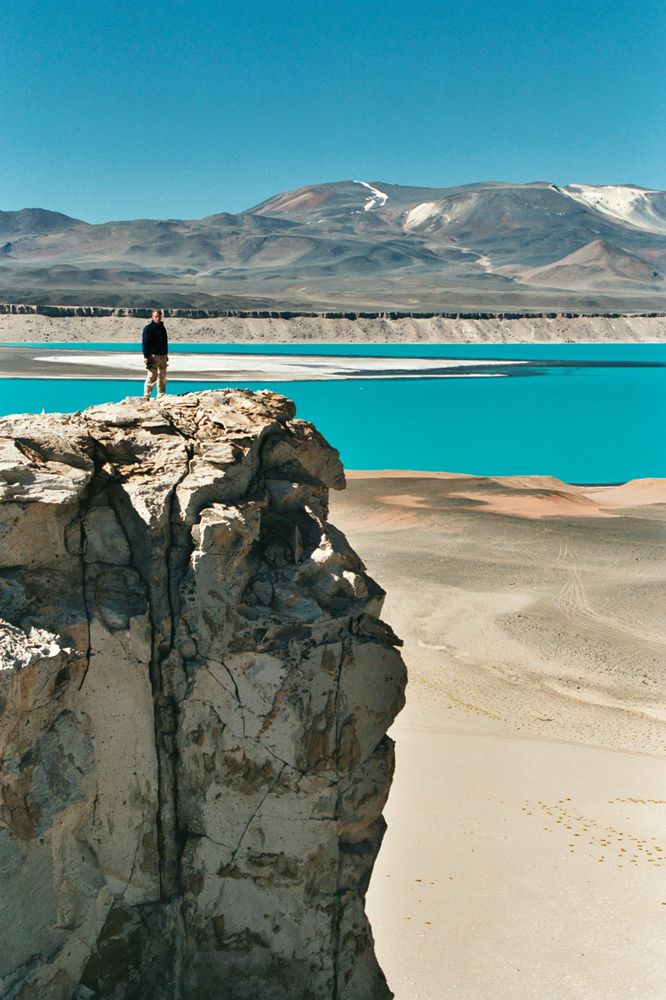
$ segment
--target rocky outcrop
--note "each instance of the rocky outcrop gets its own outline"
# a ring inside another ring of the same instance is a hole
[[[0,996],[25,1000],[136,998],[372,1000],[392,996],[376,961],[363,901],[385,824],[381,815],[391,780],[394,747],[385,732],[403,702],[404,670],[395,635],[379,618],[383,595],[341,533],[328,523],[328,489],[345,486],[339,457],[310,424],[294,419],[293,403],[277,394],[224,390],[169,398],[157,404],[128,400],[70,415],[11,417],[0,421],[0,899],[3,944],[0,950]]]
[[[618,319],[626,316],[631,317],[664,318],[664,312],[646,311],[633,312],[563,311],[559,310],[546,312],[537,310],[515,311],[429,311],[383,310],[379,311],[337,310],[312,311],[267,309],[204,309],[175,307],[168,310],[167,318],[204,319],[270,319],[349,320],[447,319],[452,320],[519,320],[597,318]],[[17,315],[38,315],[48,317],[71,318],[92,317],[96,318],[115,317],[150,318],[152,314],[152,307],[123,307],[83,305],[29,304],[0,302],[0,314]]]

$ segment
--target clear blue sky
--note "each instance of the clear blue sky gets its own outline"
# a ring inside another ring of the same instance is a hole
[[[92,221],[144,217],[196,217],[220,211],[240,211],[277,192],[306,184],[350,178],[442,187],[482,180],[627,183],[666,189],[666,0],[366,0],[98,0],[3,0],[0,71],[0,210],[43,206]]]

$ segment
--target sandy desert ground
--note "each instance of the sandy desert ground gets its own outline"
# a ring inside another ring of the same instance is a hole
[[[570,487],[551,479],[492,479],[403,472],[350,474],[347,492],[334,496],[331,519],[343,529],[387,593],[385,617],[402,637],[409,671],[408,703],[391,731],[397,742],[397,772],[386,812],[389,826],[367,899],[380,960],[398,1000],[661,1000],[666,994],[666,627],[663,595],[666,572],[666,481],[646,480],[611,488]]]
[[[623,315],[619,316],[541,317],[468,319],[407,317],[395,319],[354,319],[321,317],[267,318],[220,317],[203,319],[171,318],[167,315],[165,320],[172,343],[465,343],[496,344],[501,343],[666,342],[666,316]],[[119,316],[51,317],[34,314],[18,315],[0,314],[0,342],[137,342],[146,320]]]

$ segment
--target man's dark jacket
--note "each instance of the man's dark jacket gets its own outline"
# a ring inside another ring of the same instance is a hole
[[[143,328],[142,343],[143,354],[146,359],[151,355],[168,355],[168,345],[167,332],[164,323],[151,321]]]

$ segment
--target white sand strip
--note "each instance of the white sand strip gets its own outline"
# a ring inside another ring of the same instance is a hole
[[[172,353],[169,358],[169,376],[182,375],[220,377],[230,380],[248,378],[248,373],[276,379],[320,379],[382,377],[400,377],[397,373],[413,376],[428,376],[446,369],[448,375],[485,365],[500,368],[507,366],[526,364],[527,362],[490,359],[385,357],[359,357],[235,354],[192,354]],[[69,352],[34,356],[35,362],[57,365],[63,364],[140,372],[145,370],[141,353],[91,351],[81,354]],[[484,374],[492,377],[493,372]]]

